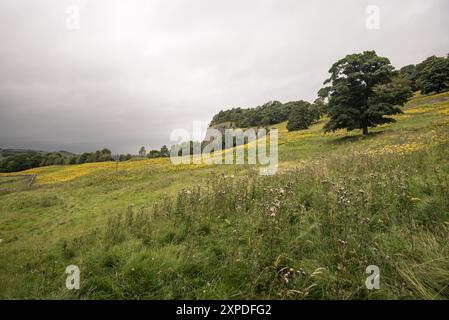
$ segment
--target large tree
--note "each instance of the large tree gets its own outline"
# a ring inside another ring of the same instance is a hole
[[[325,126],[325,131],[333,131],[337,129],[346,128],[347,130],[362,129],[364,135],[368,134],[368,127],[374,127],[378,125],[394,121],[395,120],[384,116],[402,113],[398,106],[403,105],[412,94],[409,85],[404,81],[397,79],[397,73],[387,58],[378,56],[375,51],[366,51],[359,54],[348,55],[334,64],[329,71],[331,75],[323,84],[331,84],[320,91],[320,94],[327,93],[328,104],[327,109],[330,120]]]

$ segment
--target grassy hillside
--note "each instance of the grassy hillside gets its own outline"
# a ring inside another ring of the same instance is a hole
[[[404,114],[396,116],[397,122],[372,129],[370,136],[364,137],[358,132],[339,131],[325,135],[322,130],[325,118],[305,131],[287,132],[284,123],[278,125],[280,140],[279,152],[280,170],[276,176],[260,177],[256,168],[245,165],[188,165],[174,166],[165,158],[113,163],[95,163],[79,165],[43,167],[25,171],[20,174],[37,174],[37,180],[30,189],[25,181],[0,175],[0,298],[163,298],[210,298],[214,299],[277,298],[287,299],[318,298],[344,299],[365,298],[415,298],[434,299],[449,298],[449,161],[449,92],[431,96],[416,95],[404,109]],[[65,288],[65,268],[72,263],[81,268],[81,290],[71,292]],[[375,264],[381,268],[381,289],[370,291],[365,288],[365,267]]]

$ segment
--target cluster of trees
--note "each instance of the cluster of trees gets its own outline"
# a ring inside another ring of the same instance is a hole
[[[319,120],[324,112],[324,105],[319,103],[319,99],[315,103],[311,104],[305,101],[301,101],[294,105],[290,112],[288,119],[287,126],[288,131],[292,131],[301,130],[307,129],[310,125]]]
[[[431,56],[419,64],[413,65],[413,64],[402,67],[399,71],[401,77],[409,81],[412,90],[416,91],[420,90],[422,94],[427,94],[433,92],[438,93],[449,89],[449,56],[443,57]]]
[[[112,159],[112,154],[110,150],[106,148],[103,149],[88,153],[84,153],[78,156],[75,156],[71,158],[69,164],[79,164],[95,162],[100,162],[111,161]]]
[[[68,164],[69,160],[65,155],[59,152],[53,153],[45,153],[34,151],[29,151],[27,152],[5,155],[0,159],[0,172],[13,172],[25,170],[37,167],[52,165],[59,165]]]
[[[133,158],[133,156],[132,155],[128,153],[129,154],[124,155],[126,154],[121,154],[118,156],[118,160],[117,158],[114,160],[118,161],[116,160],[120,161],[120,162],[129,160]]]
[[[18,152],[19,151],[8,153],[2,151],[2,156],[0,159],[0,172],[15,172],[33,168],[52,165],[67,165],[80,164],[92,162],[97,162],[112,161],[113,159],[110,149],[105,148],[104,149],[93,152],[77,155],[62,151],[49,153],[48,152],[34,151],[30,150]],[[128,154],[126,155],[121,155],[117,158],[121,161],[125,161],[131,159],[132,155]]]
[[[95,162],[118,161],[122,162],[123,161],[131,160],[134,156],[131,154],[118,154],[113,156],[110,150],[106,148],[103,149],[95,151],[96,152],[84,153],[80,155],[70,158],[69,164],[79,164]]]
[[[9,152],[0,149],[0,172],[15,172],[43,166],[56,165],[70,165],[97,162],[116,161],[126,161],[136,157],[130,154],[122,154],[113,156],[111,150],[106,148],[93,152],[88,152],[78,155],[63,151],[50,153],[41,151],[25,150],[17,150]],[[170,151],[165,144],[160,150],[151,150],[148,154],[143,146],[139,152],[139,156],[150,158],[166,157],[170,157]]]
[[[144,146],[141,147],[139,151],[139,155],[140,157],[155,158],[164,157],[168,157],[170,156],[170,152],[166,145],[163,145],[160,150],[155,150],[157,149],[150,150],[147,154],[147,152]]]
[[[232,122],[235,127],[242,128],[257,127],[275,124],[288,120],[289,115],[296,102],[291,102],[284,104],[278,101],[271,101],[257,107],[245,109],[241,108],[234,108],[224,111],[222,110],[214,116],[210,124],[210,126],[228,122]]]
[[[0,149],[0,172],[15,172],[43,166],[56,165],[70,165],[97,162],[116,161],[126,161],[136,157],[130,154],[122,154],[113,156],[111,150],[106,148],[93,152],[88,152],[77,155],[63,151],[50,153],[46,152],[29,150],[17,150],[9,153]],[[139,152],[139,156],[151,158],[166,157],[170,157],[170,151],[165,144],[160,150],[151,150],[148,154],[143,146]]]
[[[232,127],[242,128],[257,127],[266,127],[270,125],[277,124],[285,121],[289,121],[290,125],[288,125],[289,130],[294,130],[305,129],[312,123],[319,119],[323,112],[323,105],[319,98],[312,104],[303,100],[284,103],[277,101],[271,101],[255,108],[241,109],[243,108],[234,108],[225,111],[221,111],[213,117],[210,126],[216,126],[225,123],[232,123]]]

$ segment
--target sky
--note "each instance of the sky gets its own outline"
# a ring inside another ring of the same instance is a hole
[[[28,148],[50,151],[66,150],[78,153],[109,147],[115,153],[137,153],[141,145],[151,149],[173,144],[169,139],[171,131],[180,128],[192,130],[192,121],[201,121],[205,129],[215,113],[233,107],[255,107],[269,101],[314,100],[333,63],[348,54],[372,50],[388,58],[396,68],[417,63],[432,55],[442,56],[449,54],[449,0],[338,0],[270,0],[41,0],[0,0],[0,148]]]

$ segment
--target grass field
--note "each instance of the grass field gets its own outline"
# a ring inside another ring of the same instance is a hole
[[[275,176],[259,177],[257,168],[247,165],[173,165],[165,158],[123,162],[116,167],[116,163],[95,163],[79,165],[43,167],[25,171],[19,174],[38,174],[35,182],[30,188],[26,181],[0,175],[0,298],[103,299],[171,299],[175,298],[210,299],[449,299],[449,102],[449,92],[430,96],[417,95],[404,107],[404,113],[395,117],[397,122],[372,129],[366,138],[358,132],[339,131],[326,134],[321,130],[326,118],[305,131],[287,132],[284,123],[276,126],[279,130],[279,171]],[[71,264],[79,266],[81,273],[81,290],[66,290],[64,269]],[[367,265],[380,266],[380,290],[366,290]]]

